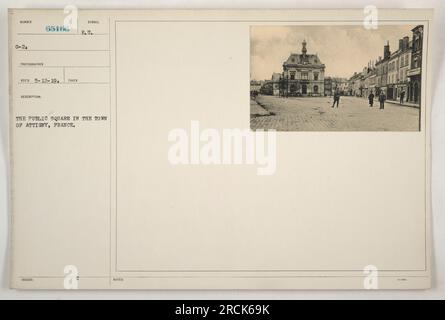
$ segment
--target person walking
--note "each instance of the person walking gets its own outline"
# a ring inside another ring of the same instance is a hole
[[[373,107],[374,97],[375,97],[372,91],[371,92],[368,97],[369,103],[369,107]]]
[[[382,91],[379,96],[380,108],[380,109],[384,109],[384,105],[386,98],[386,96],[383,91]]]
[[[332,107],[333,109],[335,105],[336,103],[337,105],[337,109],[339,105],[340,95],[338,90],[336,90],[334,94],[334,101]]]
[[[400,104],[403,104],[404,101],[405,91],[402,91],[400,95]]]

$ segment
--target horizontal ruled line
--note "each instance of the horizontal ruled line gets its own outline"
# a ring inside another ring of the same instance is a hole
[[[109,84],[109,82],[72,82],[48,83],[20,83],[19,81],[18,85],[71,85],[88,84]]]
[[[65,65],[57,66],[31,65],[20,65],[17,67],[22,68],[109,68],[110,66],[71,66]]]
[[[20,51],[22,52],[41,51],[51,52],[52,51],[61,52],[65,51],[70,52],[93,52],[97,51],[102,52],[107,52],[110,50],[106,49],[96,49],[98,50],[90,49],[28,49],[30,50],[24,49],[21,49],[16,51]]]
[[[109,34],[107,33],[98,33],[88,34],[70,33],[17,33],[17,35],[28,35],[33,36],[37,35],[38,36],[42,35],[47,36],[47,35],[54,36],[62,36],[60,35],[67,36],[86,36],[84,37],[91,36],[104,36]]]

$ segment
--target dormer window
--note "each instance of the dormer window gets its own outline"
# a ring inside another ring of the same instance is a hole
[[[291,58],[291,62],[294,63],[295,61],[295,59],[293,58]]]

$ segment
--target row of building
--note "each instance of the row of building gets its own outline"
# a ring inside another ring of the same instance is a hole
[[[423,39],[423,26],[419,25],[412,29],[412,40],[407,36],[399,40],[398,49],[391,52],[389,43],[385,44],[383,50],[383,56],[374,61],[370,61],[367,66],[360,72],[356,72],[349,80],[349,94],[361,97],[367,97],[372,92],[377,95],[383,92],[389,100],[408,102],[415,104],[420,104],[421,92],[422,47]]]
[[[281,96],[332,96],[336,91],[343,95],[350,95],[360,97],[367,97],[372,92],[376,95],[383,91],[389,100],[400,100],[402,95],[403,100],[416,104],[420,104],[422,54],[423,26],[419,25],[412,29],[412,40],[407,36],[399,40],[399,48],[392,53],[388,42],[383,49],[383,56],[370,62],[361,72],[357,72],[350,78],[325,77],[325,66],[320,60],[317,54],[307,54],[306,41],[302,43],[301,54],[292,53],[284,63],[282,73],[274,73],[269,81],[251,81],[251,90],[265,94]]]

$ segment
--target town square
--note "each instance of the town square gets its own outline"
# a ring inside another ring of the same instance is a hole
[[[280,131],[419,131],[420,127],[421,108],[423,25],[392,27],[382,26],[376,31],[369,31],[359,26],[311,27],[254,27],[251,32],[250,128],[254,130],[265,129],[274,129]]]
[[[367,100],[352,96],[345,96],[340,98],[339,107],[332,108],[333,97],[314,97],[308,98],[304,97],[284,98],[266,95],[259,95],[255,101],[251,99],[251,129],[255,130],[260,129],[266,130],[273,129],[280,131],[331,131],[335,130],[342,131],[418,131],[419,125],[419,108],[406,106],[401,106],[397,103],[385,103],[385,109],[380,109],[377,104],[370,108]]]

